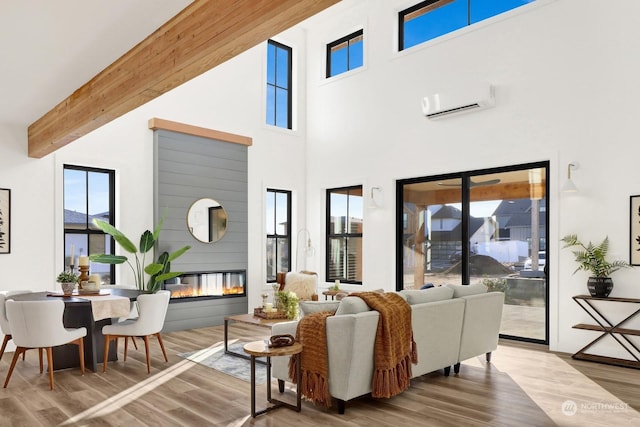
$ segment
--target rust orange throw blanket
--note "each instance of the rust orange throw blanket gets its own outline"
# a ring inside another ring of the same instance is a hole
[[[329,312],[319,312],[310,314],[305,316],[299,321],[296,332],[296,338],[303,346],[303,350],[301,354],[301,382],[298,386],[303,396],[317,405],[321,405],[325,407],[331,406],[331,399],[329,394],[328,381],[328,362],[326,338],[326,318],[334,314]],[[295,373],[296,369],[295,363],[296,359],[292,357],[289,364],[289,376],[295,382],[296,377]]]
[[[395,293],[362,292],[354,294],[364,300],[368,306],[380,313],[377,329],[374,351],[375,358],[374,365],[374,373],[372,387],[372,397],[380,397],[387,398],[399,394],[410,386],[411,372],[411,363],[417,363],[417,349],[413,337],[411,317],[411,307],[402,297]]]
[[[362,298],[368,306],[380,313],[375,340],[375,362],[371,396],[387,398],[398,394],[410,386],[411,372],[411,363],[417,363],[417,354],[411,326],[411,308],[403,298],[394,293],[363,292],[352,294]],[[299,323],[297,329],[297,338],[304,347],[301,357],[302,383],[298,385],[306,398],[319,405],[330,406],[330,397],[328,389],[328,368],[326,338],[326,319],[331,313],[313,313],[304,317]],[[291,362],[289,377],[295,378],[295,365]]]

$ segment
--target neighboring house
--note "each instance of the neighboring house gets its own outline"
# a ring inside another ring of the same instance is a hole
[[[532,201],[529,199],[518,199],[514,200],[505,200],[500,203],[494,212],[499,229],[500,240],[512,240],[528,242],[531,240],[531,227],[532,219],[531,215],[532,209]],[[539,235],[543,238],[546,234],[546,212],[545,199],[540,200],[540,207],[538,215],[539,227]],[[539,250],[544,250],[546,245],[542,238],[543,246]]]

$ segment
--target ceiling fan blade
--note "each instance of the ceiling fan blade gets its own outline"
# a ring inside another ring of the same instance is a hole
[[[470,186],[472,187],[477,186],[481,186],[494,185],[500,183],[501,180],[499,179],[493,179],[489,180],[477,182],[470,181]]]
[[[483,181],[478,182],[470,181],[470,187],[493,185],[500,183],[501,179],[493,179],[489,180]],[[440,182],[437,184],[441,186],[454,187],[461,187],[461,184],[455,183],[444,183]]]

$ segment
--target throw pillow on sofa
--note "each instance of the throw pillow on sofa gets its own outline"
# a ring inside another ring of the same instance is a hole
[[[302,318],[306,315],[319,312],[330,312],[335,313],[341,301],[300,301],[299,306],[301,313],[300,313]]]
[[[485,293],[487,292],[487,287],[483,284],[473,284],[469,285],[443,285],[452,289],[453,289],[453,296],[454,298]]]
[[[336,316],[344,314],[357,314],[363,312],[370,311],[369,307],[360,297],[354,296],[348,296],[339,301],[339,306],[335,314]]]
[[[439,287],[435,287],[422,290],[404,290],[399,293],[406,296],[407,302],[411,305],[438,301],[451,299],[454,294],[454,290],[449,287],[443,286]]]

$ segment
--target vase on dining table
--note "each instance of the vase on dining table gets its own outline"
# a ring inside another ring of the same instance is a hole
[[[60,284],[64,295],[71,295],[73,292],[75,288],[76,284],[75,282],[64,282]]]

